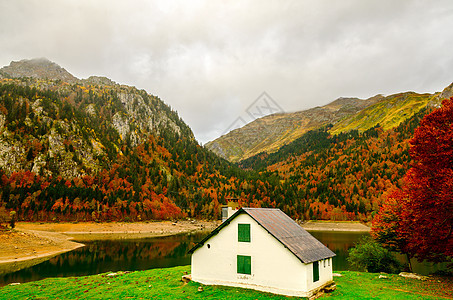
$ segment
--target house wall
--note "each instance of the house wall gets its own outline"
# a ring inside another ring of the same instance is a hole
[[[308,290],[313,290],[320,287],[333,280],[332,258],[322,260],[318,261],[319,267],[319,280],[315,282],[313,280],[313,263],[306,265],[308,266],[307,270],[308,274],[307,279],[307,284]]]
[[[329,269],[326,261],[326,269],[320,262],[320,280],[313,284],[313,264],[304,264],[294,255],[247,214],[241,214],[234,219],[216,235],[211,237],[204,245],[196,250],[192,256],[192,279],[197,282],[208,284],[226,285],[249,288],[275,293],[293,296],[308,296],[311,289],[323,285],[326,279],[332,280],[332,261]],[[237,255],[244,255],[251,256],[251,275],[237,274]],[[238,223],[250,224],[251,242],[238,242]]]

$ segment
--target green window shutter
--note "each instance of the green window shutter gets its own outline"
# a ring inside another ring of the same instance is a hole
[[[315,282],[319,280],[319,262],[317,261],[315,262],[313,262],[313,282]]]
[[[238,224],[238,241],[241,242],[250,242],[250,224]]]
[[[249,256],[237,255],[237,273],[242,274],[251,274],[251,257]]]

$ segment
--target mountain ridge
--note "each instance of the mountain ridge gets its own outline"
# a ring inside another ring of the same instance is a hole
[[[381,97],[378,95],[368,99],[350,98],[342,97],[326,105],[292,113],[282,113],[270,115],[256,120],[217,139],[206,144],[206,147],[226,159],[235,162],[262,152],[273,152],[277,150],[282,146],[298,138],[308,131],[338,121],[346,116],[357,112],[378,101]]]
[[[396,127],[402,122],[412,116],[426,106],[439,106],[442,99],[447,98],[453,94],[453,83],[440,93],[428,94],[430,93],[420,94],[413,92],[404,92],[385,96],[381,94],[365,99],[341,97],[326,105],[292,113],[282,113],[268,116],[255,120],[240,128],[234,130],[206,144],[207,148],[224,158],[232,162],[238,162],[262,153],[272,153],[300,137],[308,131],[318,129],[332,123],[331,133],[336,134],[353,130],[365,131],[379,124],[386,130]]]

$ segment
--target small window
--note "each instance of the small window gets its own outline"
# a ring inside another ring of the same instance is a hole
[[[328,262],[328,266],[330,266],[331,257],[330,259],[329,257]]]
[[[249,256],[237,255],[237,273],[242,274],[246,274],[250,275],[251,273],[251,257]]]
[[[250,242],[250,224],[238,224],[238,241],[241,242]]]
[[[317,261],[315,262],[313,262],[313,282],[315,282],[319,280],[319,262]]]

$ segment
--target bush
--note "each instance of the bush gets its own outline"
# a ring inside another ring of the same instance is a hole
[[[16,216],[16,212],[14,211],[10,211],[9,216],[10,214],[10,225],[11,229],[14,229],[15,227]]]
[[[356,243],[355,247],[350,249],[349,252],[348,262],[354,267],[367,272],[375,272],[398,273],[402,270],[402,266],[400,262],[395,258],[393,254],[376,241],[370,237],[366,236],[361,239],[358,243]]]
[[[4,230],[8,229],[8,225],[7,224],[12,222],[12,216],[10,212],[3,206],[0,206],[0,230]],[[12,228],[14,228],[13,226]],[[15,212],[14,213],[15,215]]]

